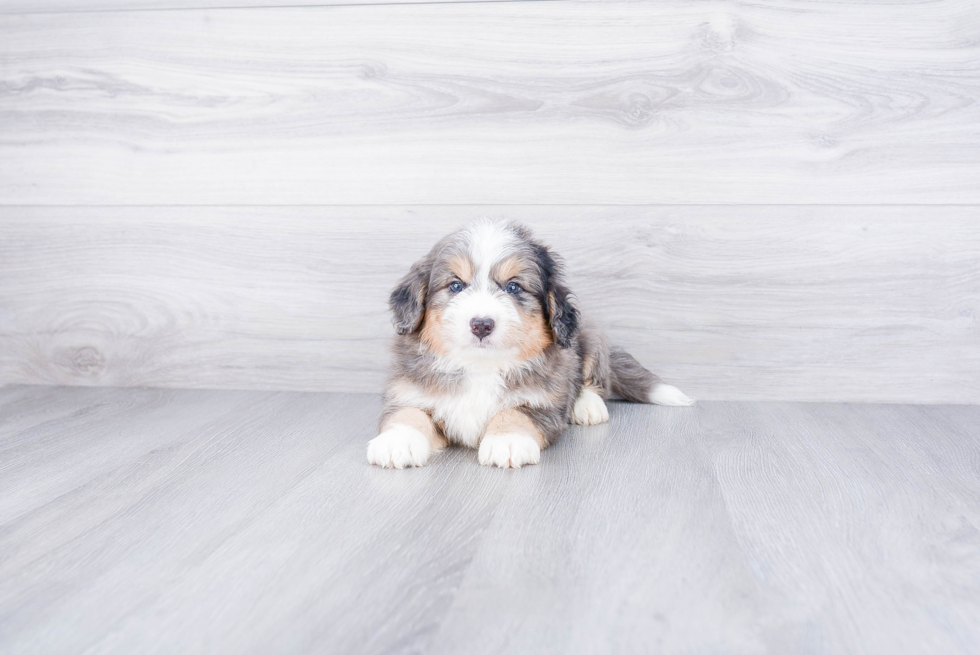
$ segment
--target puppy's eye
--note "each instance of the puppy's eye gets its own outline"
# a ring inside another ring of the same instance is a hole
[[[463,290],[464,286],[459,280],[456,280],[451,283],[448,288],[452,293],[458,293]]]
[[[511,281],[506,285],[505,291],[510,294],[517,294],[521,292],[522,288],[515,282]]]

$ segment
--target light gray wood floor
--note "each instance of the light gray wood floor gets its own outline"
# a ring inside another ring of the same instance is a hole
[[[612,404],[610,424],[570,429],[537,465],[513,472],[480,467],[472,450],[449,450],[423,470],[390,471],[369,467],[363,454],[381,404],[376,396],[287,392],[11,387],[0,390],[0,653],[486,652],[977,653],[980,647],[980,407],[704,402],[690,409]]]

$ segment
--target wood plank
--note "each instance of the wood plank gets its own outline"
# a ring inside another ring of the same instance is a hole
[[[574,427],[558,445],[565,457],[552,457],[517,484],[498,509],[488,538],[478,553],[431,647],[434,652],[640,652],[813,653],[972,652],[980,635],[977,561],[966,554],[978,545],[980,494],[975,467],[980,437],[977,408],[706,403],[693,412],[615,405],[613,420],[604,431]]]
[[[854,652],[853,643],[863,641],[863,652],[971,652],[979,641],[980,597],[974,591],[980,581],[976,562],[964,557],[980,534],[973,529],[980,520],[980,490],[976,483],[976,449],[980,441],[976,408],[887,407],[845,404],[779,405],[756,404],[710,414],[704,426],[731,521],[744,556],[771,593],[768,600],[797,621],[796,626],[773,624],[763,633],[772,652],[790,652],[809,640],[819,652]],[[954,611],[946,601],[965,592],[966,602]],[[939,576],[952,584],[936,583],[937,566],[943,569]],[[936,626],[947,622],[954,630],[937,631]]]
[[[980,42],[980,13],[972,0],[897,3],[793,1],[712,3],[671,0],[652,2],[514,2],[157,12],[118,12],[0,16],[0,204],[449,204],[980,203]]]
[[[381,388],[391,332],[386,298],[396,280],[446,232],[486,215],[527,223],[568,262],[571,286],[583,308],[644,363],[697,398],[980,403],[980,230],[976,207],[751,206],[747,207],[457,207],[316,207],[0,208],[0,383],[239,388],[378,392]]]
[[[123,11],[198,10],[233,9],[239,8],[316,7],[331,6],[412,4],[416,3],[503,2],[531,1],[542,2],[563,0],[0,0],[0,14],[69,13],[88,12]]]
[[[480,467],[472,450],[450,449],[421,470],[390,471],[367,466],[363,451],[381,404],[378,396],[226,391],[34,388],[0,389],[0,406],[36,397],[36,423],[0,430],[0,445],[32,436],[0,463],[30,483],[26,502],[0,506],[0,652],[180,653],[438,652],[645,652],[970,654],[980,639],[980,477],[980,407],[704,402],[686,409],[611,403],[609,424],[570,428],[534,467],[511,472]],[[130,435],[96,453],[84,435],[99,426],[108,435]],[[57,394],[83,412],[52,420],[49,411]],[[50,461],[67,456],[79,465],[71,485]],[[0,498],[6,498],[13,478],[0,474]]]
[[[766,592],[739,546],[703,435],[704,414],[731,411],[711,403],[699,406],[696,412],[614,403],[609,423],[593,428],[572,427],[542,458],[542,464],[520,477],[497,510],[489,532],[495,538],[485,540],[430,646],[433,652],[650,653],[703,652],[760,653],[759,625],[766,615]]]
[[[154,649],[179,652],[303,651],[303,640],[334,644],[365,653],[365,639],[391,639],[391,632],[423,629],[439,611],[441,595],[451,593],[510,479],[477,465],[472,454],[457,450],[439,457],[440,466],[396,476],[366,464],[364,447],[380,410],[379,397],[237,392],[113,390],[110,404],[130,409],[111,416],[85,416],[81,421],[83,431],[98,425],[104,432],[138,435],[125,453],[107,443],[102,459],[74,437],[80,426],[73,419],[36,426],[31,446],[5,459],[13,471],[29,471],[34,493],[29,503],[0,507],[0,650],[26,652],[92,649],[96,652],[146,651],[146,622],[156,623]],[[78,466],[90,473],[65,490],[60,478],[38,470],[63,451],[75,449]],[[355,589],[364,588],[379,564],[384,569],[367,604],[351,604]],[[442,548],[427,538],[418,521],[421,515],[444,526]],[[150,398],[166,401],[168,415],[148,415],[143,404]],[[421,585],[432,594],[421,598],[414,590]],[[367,632],[373,621],[386,626]],[[409,599],[411,612],[398,610]]]

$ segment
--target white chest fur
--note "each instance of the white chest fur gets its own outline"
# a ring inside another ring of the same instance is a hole
[[[494,416],[503,410],[522,406],[535,407],[547,406],[549,398],[545,390],[534,388],[511,389],[506,382],[506,374],[515,366],[507,366],[508,362],[494,361],[495,366],[457,366],[450,370],[465,372],[462,380],[454,386],[452,392],[443,391],[434,393],[406,380],[396,382],[388,390],[392,401],[400,406],[415,407],[430,412],[435,420],[443,426],[445,436],[450,442],[474,448],[478,446],[489,422]]]
[[[509,405],[503,375],[495,371],[470,372],[456,393],[443,395],[431,399],[433,418],[443,423],[446,436],[451,442],[473,447],[477,446],[490,419]]]

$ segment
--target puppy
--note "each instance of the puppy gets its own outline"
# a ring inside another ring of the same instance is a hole
[[[391,294],[389,303],[397,333],[380,422],[380,434],[368,443],[368,462],[383,467],[421,466],[450,442],[478,449],[479,463],[505,468],[538,463],[541,452],[571,423],[593,425],[609,420],[604,400],[613,392],[632,402],[690,406],[693,401],[673,386],[664,383],[621,349],[609,348],[601,332],[584,324],[564,282],[560,260],[521,226],[483,220],[447,236],[411,268]]]

